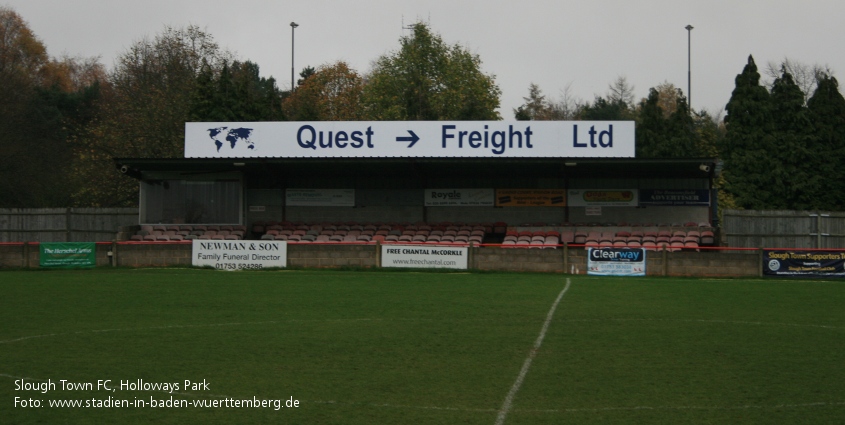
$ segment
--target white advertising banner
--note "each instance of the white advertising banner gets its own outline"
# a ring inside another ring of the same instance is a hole
[[[209,266],[219,270],[250,270],[277,267],[286,267],[287,253],[287,243],[283,241],[276,241],[226,240],[205,240],[193,239],[192,244],[192,265],[198,267]]]
[[[505,157],[512,158],[633,158],[635,154],[635,127],[633,121],[327,121],[323,122],[191,122],[185,124],[185,158],[338,158],[421,157],[450,158],[458,157],[489,158]]]
[[[285,203],[289,206],[330,206],[355,207],[355,193],[354,189],[286,189],[286,198]]]
[[[495,190],[491,188],[489,189],[425,189],[425,206],[494,206],[495,202]]]
[[[646,250],[641,248],[590,248],[588,251],[588,275],[613,276],[646,276]]]
[[[589,207],[602,206],[611,207],[615,206],[630,207],[634,207],[638,206],[638,189],[576,189],[574,190],[569,190],[567,196],[567,202],[569,207]]]
[[[381,254],[381,267],[415,268],[435,268],[468,269],[468,247],[433,246],[427,245],[382,245]]]

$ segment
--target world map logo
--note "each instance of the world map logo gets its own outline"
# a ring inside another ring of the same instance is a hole
[[[250,139],[253,129],[249,128],[237,128],[220,127],[207,129],[209,136],[214,142],[218,153],[224,145],[228,145],[230,149],[235,149],[238,145],[240,143],[248,149],[252,150],[255,148],[254,144]]]

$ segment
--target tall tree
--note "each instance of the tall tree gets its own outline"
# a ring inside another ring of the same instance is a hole
[[[629,109],[633,109],[635,96],[634,93],[634,87],[629,84],[625,76],[619,76],[613,83],[608,86],[607,100],[612,104],[625,104]]]
[[[597,96],[592,104],[588,102],[584,104],[578,114],[578,118],[584,120],[595,120],[599,121],[616,120],[629,120],[633,118],[634,111],[630,109],[627,103],[619,100],[613,100],[607,99],[601,96]]]
[[[309,76],[305,77],[301,84],[292,95],[285,99],[283,106],[285,113],[291,120],[300,121],[332,121],[343,120],[352,121],[365,119],[366,112],[362,104],[361,98],[364,87],[364,79],[344,62],[340,62],[321,66]]]
[[[517,120],[543,120],[550,115],[550,105],[537,84],[531,83],[529,86],[529,92],[528,97],[523,97],[524,104],[514,110],[514,114]]]
[[[6,78],[16,76],[35,81],[44,64],[49,60],[46,49],[42,42],[36,37],[22,17],[13,10],[4,6],[0,6],[0,73]]]
[[[726,108],[727,115],[725,119],[726,135],[720,150],[724,159],[725,169],[726,190],[733,195],[739,208],[764,209],[778,204],[777,178],[773,178],[780,165],[776,159],[770,156],[773,150],[778,149],[775,141],[769,92],[760,83],[760,76],[754,58],[750,56],[742,72],[735,78],[735,87]]]
[[[191,103],[190,120],[195,121],[274,121],[285,120],[281,109],[282,95],[273,78],[260,77],[258,65],[249,61],[243,62],[236,61],[231,64],[224,63],[222,69],[216,72],[207,63],[202,66],[197,78]]]
[[[845,170],[842,166],[845,162],[845,99],[840,92],[837,80],[829,75],[823,75],[819,80],[815,91],[807,103],[810,118],[814,125],[814,131],[816,146],[812,153],[817,160],[816,164],[818,172],[821,176],[816,197],[824,202],[819,209],[840,211],[845,210],[845,198],[836,194],[845,193]]]
[[[770,157],[776,159],[780,166],[770,171],[769,175],[778,189],[778,196],[772,198],[774,208],[803,210],[818,208],[821,200],[817,198],[817,189],[821,183],[821,175],[817,172],[814,148],[814,137],[808,111],[804,105],[805,95],[795,82],[791,74],[784,68],[780,77],[774,81],[771,92],[771,106],[776,149],[769,152]]]
[[[412,25],[412,35],[400,38],[400,50],[376,59],[363,94],[366,107],[371,119],[398,120],[484,120],[501,119],[497,111],[501,91],[495,82],[494,76],[483,73],[481,69],[481,58],[459,45],[449,46],[423,22]]]
[[[769,87],[773,87],[775,80],[779,79],[785,71],[789,73],[795,83],[805,95],[805,102],[808,100],[809,96],[813,94],[821,78],[826,75],[830,75],[830,69],[826,66],[818,64],[811,65],[789,58],[785,58],[779,63],[771,61],[767,63],[765,71]]]
[[[637,157],[652,158],[688,158],[705,156],[699,134],[696,130],[697,124],[688,107],[686,99],[680,90],[675,89],[673,93],[666,93],[666,86],[650,89],[648,98],[641,102],[637,115],[636,137],[637,141]],[[663,105],[673,108],[668,112]]]
[[[96,59],[77,59],[65,58],[58,60],[49,58],[46,48],[17,13],[7,7],[0,7],[0,111],[0,207],[53,207],[70,205],[73,182],[67,176],[72,155],[73,139],[89,121],[93,119],[94,103],[100,92],[99,78],[103,69]]]
[[[75,195],[79,202],[94,206],[125,206],[137,204],[137,182],[118,173],[112,162],[113,157],[158,158],[179,157],[183,155],[184,123],[190,120],[193,101],[203,67],[208,65],[216,74],[230,58],[231,54],[219,48],[211,35],[193,26],[179,29],[167,27],[153,39],[145,38],[135,43],[117,58],[115,66],[109,77],[112,85],[112,94],[103,99],[103,116],[83,141],[85,155],[79,158],[75,167],[75,177],[82,181],[97,181],[98,185],[85,188]]]

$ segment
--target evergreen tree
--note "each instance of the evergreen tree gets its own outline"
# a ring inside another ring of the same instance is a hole
[[[749,56],[748,61],[743,70],[735,79],[735,88],[726,107],[727,114],[725,118],[726,136],[720,150],[725,164],[724,171],[727,191],[733,195],[738,207],[754,209],[766,209],[778,204],[777,180],[774,176],[780,166],[777,160],[770,156],[777,147],[774,141],[770,97],[766,88],[760,85],[760,75],[752,56]]]
[[[825,74],[819,79],[816,90],[807,102],[807,107],[814,126],[815,146],[809,153],[813,157],[820,177],[816,196],[824,202],[818,208],[826,210],[845,211],[845,198],[838,195],[845,192],[845,170],[842,165],[845,164],[845,100],[839,90],[837,79]]]
[[[678,89],[672,89],[674,98],[671,103],[675,106],[672,111],[667,113],[660,104],[665,102],[665,95],[655,88],[651,88],[647,99],[641,102],[637,117],[636,137],[637,141],[637,157],[646,158],[688,158],[705,156],[700,145],[696,124],[687,105],[686,99]]]
[[[672,149],[672,156],[677,157],[686,157],[690,158],[703,156],[703,152],[699,148],[699,144],[697,140],[695,129],[695,123],[687,102],[686,97],[682,95],[680,89],[676,93],[677,97],[676,102],[676,109],[668,116],[668,128],[669,142]]]
[[[767,153],[771,158],[776,160],[779,166],[770,170],[770,177],[777,190],[777,196],[772,197],[772,208],[802,210],[820,208],[820,200],[817,196],[820,175],[817,171],[815,161],[810,152],[813,147],[812,127],[807,110],[804,105],[804,94],[795,82],[791,74],[784,69],[781,76],[773,82],[771,96],[771,105],[775,142],[775,146]]]
[[[528,97],[523,97],[524,104],[514,110],[514,114],[517,120],[539,120],[548,119],[550,108],[545,96],[542,93],[538,85],[532,82],[529,86],[529,93]]]
[[[649,92],[649,96],[641,102],[638,117],[638,121],[635,129],[636,135],[636,158],[660,158],[672,156],[668,150],[667,131],[667,125],[663,110],[659,105],[659,93],[655,88],[651,88]]]
[[[277,121],[285,119],[281,109],[281,92],[276,86],[274,78],[260,78],[258,65],[248,61],[243,63],[236,61],[230,65],[226,62],[216,76],[211,67],[204,65],[198,74],[191,104],[191,121]]]
[[[634,112],[629,108],[627,103],[621,100],[610,100],[597,96],[592,104],[588,103],[584,105],[579,113],[579,119],[586,120],[602,121],[619,120],[628,120],[633,119]]]

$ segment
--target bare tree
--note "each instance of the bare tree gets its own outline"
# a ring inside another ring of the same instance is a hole
[[[607,100],[611,103],[623,103],[630,108],[633,107],[635,98],[634,91],[634,87],[627,82],[627,78],[624,76],[619,76],[613,83],[609,85],[609,90],[606,96]]]
[[[771,89],[775,81],[782,76],[785,71],[792,75],[794,81],[804,94],[804,99],[805,103],[814,92],[820,79],[825,76],[833,76],[832,70],[826,65],[815,64],[811,65],[786,58],[779,63],[772,61],[768,62],[764,72],[767,78],[766,85]]]
[[[584,103],[580,98],[575,97],[572,93],[572,84],[570,81],[560,92],[560,96],[556,102],[550,102],[549,107],[550,113],[554,120],[571,120],[576,119],[577,115]]]

